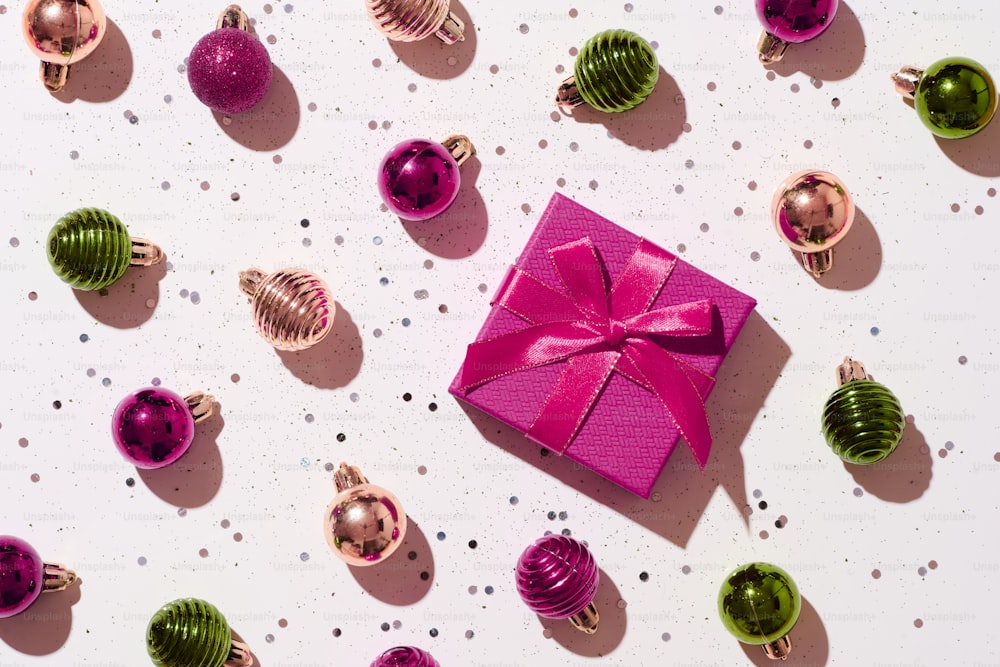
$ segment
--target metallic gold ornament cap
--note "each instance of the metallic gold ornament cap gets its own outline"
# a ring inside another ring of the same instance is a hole
[[[58,92],[66,84],[69,74],[69,66],[92,54],[104,38],[107,28],[107,19],[103,8],[98,0],[31,0],[26,7],[22,19],[22,34],[29,48],[41,62],[40,69],[40,78],[50,92]]]
[[[557,90],[555,98],[555,104],[564,109],[571,109],[583,105],[585,102],[576,84],[575,76],[571,76],[562,82]]]
[[[838,382],[841,386],[853,380],[864,380],[875,379],[868,375],[864,366],[861,362],[856,361],[847,355],[842,363],[838,366],[836,370]]]
[[[228,6],[219,14],[216,25],[216,29],[231,28],[236,28],[252,34],[256,34],[251,22],[247,14],[239,5],[232,4]]]
[[[905,98],[911,100],[915,99],[915,92],[919,81],[923,74],[924,70],[913,66],[904,66],[897,72],[891,75],[896,92]]]
[[[367,484],[368,480],[364,476],[359,468],[354,466],[350,466],[345,462],[341,462],[338,469],[334,474],[333,481],[338,492],[362,484]]]
[[[829,172],[817,170],[803,170],[790,175],[776,189],[771,203],[772,222],[780,238],[791,248],[800,253],[800,260],[804,268],[817,278],[833,266],[833,247],[843,239],[852,227],[856,211],[852,196],[841,180]]]
[[[776,660],[785,661],[791,653],[792,647],[790,636],[786,635],[773,642],[761,646],[766,656],[772,660]]]
[[[769,65],[780,61],[783,57],[790,43],[766,31],[763,30],[757,44],[758,57],[761,63],[765,65]]]
[[[200,392],[194,392],[184,397],[184,400],[192,414],[195,423],[199,423],[211,417],[214,413],[214,405],[216,401],[213,395]]]
[[[130,266],[151,266],[161,263],[164,259],[165,255],[160,247],[147,239],[131,237],[132,247],[132,257],[130,261]]]
[[[63,591],[77,581],[77,575],[74,570],[67,568],[64,564],[44,562],[43,565],[43,593]]]
[[[595,634],[598,630],[600,616],[595,604],[591,602],[581,611],[567,618],[576,629],[587,634]]]
[[[441,143],[452,156],[456,163],[460,166],[477,152],[471,141],[466,135],[451,135],[442,141]]]

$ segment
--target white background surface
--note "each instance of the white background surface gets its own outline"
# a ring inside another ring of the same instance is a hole
[[[967,55],[999,74],[993,2],[850,2],[820,39],[793,47],[772,75],[756,61],[757,22],[750,3],[592,3],[466,2],[455,11],[470,24],[461,45],[391,45],[368,22],[360,2],[245,6],[276,65],[273,89],[259,107],[226,126],[191,95],[182,62],[222,9],[191,1],[109,3],[110,33],[60,96],[46,94],[19,34],[20,3],[0,15],[3,137],[0,189],[3,204],[0,441],[1,531],[27,538],[46,559],[75,567],[82,583],[0,623],[0,665],[145,665],[144,630],[150,615],[167,600],[196,595],[217,605],[264,666],[367,665],[382,650],[405,643],[429,649],[444,667],[500,665],[735,665],[767,662],[727,634],[716,614],[716,594],[726,572],[745,561],[770,560],[792,573],[806,601],[788,664],[800,665],[986,665],[1000,662],[994,615],[998,585],[995,304],[1000,268],[995,252],[1000,122],[967,141],[937,142],[893,90],[888,75],[904,64],[925,66],[946,55]],[[699,473],[687,449],[679,446],[656,487],[660,501],[642,501],[564,460],[540,457],[537,446],[454,401],[445,391],[484,318],[492,293],[556,189],[758,299],[758,308],[725,363],[708,407],[716,441],[708,471]],[[132,269],[105,297],[72,292],[48,268],[42,242],[56,218],[83,205],[105,208],[167,252],[169,269]],[[554,115],[551,98],[586,39],[611,26],[628,28],[657,43],[661,81],[642,108],[614,117],[582,110],[573,118]],[[548,529],[587,539],[603,573],[600,633],[592,638],[528,612],[514,590],[512,574],[520,550]],[[835,385],[833,368],[850,353],[896,393],[912,420],[900,447],[887,462],[860,471],[843,465],[822,441],[818,414]],[[181,394],[203,389],[218,397],[218,415],[200,426],[193,450],[172,470],[140,474],[120,458],[109,437],[110,414],[121,397],[155,379]],[[771,228],[767,210],[777,182],[802,167],[831,170],[853,191],[860,217],[821,283],[805,273]],[[279,355],[255,335],[236,275],[253,264],[265,270],[301,265],[325,275],[342,309],[335,331],[319,349]],[[335,493],[325,464],[345,460],[399,496],[412,522],[407,544],[385,565],[354,573],[330,553],[321,530],[322,511]],[[389,147],[409,137],[442,138],[454,132],[468,134],[480,153],[463,167],[464,187],[452,209],[436,222],[405,225],[379,207],[374,170]]]

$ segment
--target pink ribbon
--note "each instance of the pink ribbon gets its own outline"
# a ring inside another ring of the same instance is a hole
[[[538,366],[567,361],[525,435],[560,455],[570,445],[614,371],[654,393],[690,447],[699,466],[704,470],[712,443],[704,401],[715,378],[661,347],[652,336],[692,337],[708,335],[712,329],[712,301],[708,299],[649,310],[676,266],[677,258],[642,238],[611,289],[607,288],[603,267],[588,236],[547,250],[563,288],[557,290],[516,266],[496,303],[532,325],[524,329],[470,344],[462,369],[461,388],[465,394],[500,377]]]

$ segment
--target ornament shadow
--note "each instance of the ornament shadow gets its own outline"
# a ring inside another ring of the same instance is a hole
[[[701,471],[686,446],[680,443],[653,488],[650,500],[643,500],[566,457],[556,456],[532,443],[521,433],[462,401],[458,401],[461,408],[486,439],[593,500],[601,503],[632,521],[684,548],[692,535],[705,508],[720,485],[733,502],[735,515],[749,531],[749,520],[743,512],[747,499],[744,464],[739,450],[773,386],[790,357],[790,348],[755,310],[749,318],[719,371],[715,389],[707,402],[707,411],[713,437],[711,457],[705,470]]]
[[[986,177],[996,177],[1000,175],[1000,120],[995,119],[975,135],[964,139],[946,139],[933,135],[942,153],[955,164],[964,170],[973,174]],[[917,119],[919,127],[915,129],[921,131],[925,129],[922,123]]]
[[[72,626],[72,608],[80,599],[83,580],[79,576],[75,584],[63,591],[43,594],[24,612],[16,616],[0,620],[0,639],[14,650],[24,655],[41,656],[51,654],[63,647],[69,637]]]
[[[115,23],[108,17],[105,36],[100,45],[89,57],[71,66],[67,83],[60,92],[51,95],[62,103],[71,103],[79,99],[87,102],[102,103],[111,101],[121,96],[129,86],[133,73],[134,66],[131,49],[125,36]]]
[[[779,664],[790,667],[821,667],[829,663],[829,639],[824,625],[818,613],[808,600],[803,596],[801,600],[802,605],[799,618],[789,635],[792,641],[792,649],[788,658]],[[759,646],[740,644],[749,661],[758,667],[772,667],[777,663],[766,656]]]
[[[658,79],[653,91],[647,99],[637,107],[623,113],[607,113],[599,111],[585,104],[574,109],[571,114],[564,114],[566,118],[582,123],[598,123],[604,125],[610,135],[629,145],[642,150],[653,151],[663,149],[677,141],[681,135],[686,121],[686,104],[684,96],[674,78],[661,66],[659,70]]]
[[[854,223],[850,231],[834,249],[834,266],[819,278],[814,278],[817,285],[825,288],[846,291],[852,291],[861,289],[872,283],[878,275],[881,269],[883,255],[879,236],[875,227],[864,212],[856,208]],[[800,263],[800,253],[790,249],[796,263]]]
[[[152,318],[159,300],[159,283],[166,274],[167,258],[163,261],[150,267],[130,267],[120,279],[105,289],[106,295],[102,296],[101,290],[86,291],[73,290],[74,295],[82,307],[95,319],[105,325],[120,329],[136,328]],[[154,302],[153,308],[146,305],[149,299]]]
[[[864,31],[860,21],[851,8],[844,2],[840,2],[836,16],[827,30],[818,37],[803,44],[791,44],[781,60],[766,68],[783,77],[787,77],[797,72],[802,72],[819,81],[830,81],[846,79],[858,71],[865,57],[866,48]]]
[[[600,579],[594,602],[600,615],[599,628],[595,634],[589,635],[578,630],[568,620],[537,617],[543,628],[549,628],[552,632],[552,639],[569,651],[577,655],[591,657],[605,657],[619,646],[624,637],[627,625],[626,608],[618,608],[618,602],[622,597],[618,587],[603,570],[599,570]]]
[[[486,205],[476,186],[482,166],[477,157],[473,156],[462,165],[462,181],[455,202],[443,213],[425,221],[412,221],[399,219],[404,229],[415,242],[429,252],[439,257],[450,259],[460,259],[470,256],[481,247],[487,235],[489,218]]]
[[[425,535],[411,515],[407,514],[407,529],[403,542],[392,556],[383,563],[368,567],[348,566],[351,573],[359,585],[375,598],[383,602],[398,606],[412,605],[424,598],[432,587],[434,579],[434,561],[432,551]],[[412,561],[409,557],[410,552],[416,553],[416,557]],[[425,571],[428,575],[425,580],[420,577]]]
[[[223,463],[217,440],[226,425],[218,405],[213,416],[196,426],[195,436],[190,448],[181,459],[169,466],[159,469],[136,469],[136,473],[147,487],[159,498],[176,507],[192,508],[206,505],[215,497],[221,487],[223,476]]]
[[[337,301],[337,310],[331,330],[321,342],[308,349],[296,352],[275,350],[284,365],[298,378],[307,384],[322,389],[336,389],[346,386],[357,376],[363,361],[363,344],[358,329],[349,312]]]
[[[272,65],[272,81],[264,98],[255,106],[245,112],[234,114],[225,114],[213,111],[211,112],[220,128],[232,139],[251,150],[260,151],[269,151],[278,149],[288,144],[296,133],[300,122],[301,110],[297,94],[290,80],[278,66]],[[232,121],[226,125],[227,118]]]
[[[843,462],[844,467],[853,477],[856,483],[867,492],[883,500],[896,503],[908,503],[921,497],[929,488],[932,476],[933,458],[924,436],[916,427],[912,416],[907,416],[902,438],[895,451],[883,461],[864,466]]]
[[[465,24],[464,35],[465,39],[450,46],[433,36],[414,42],[401,42],[385,39],[397,58],[409,68],[422,76],[433,79],[453,79],[467,70],[474,60],[477,46],[477,31],[464,7],[456,0],[451,0],[450,12],[454,14]],[[448,63],[449,57],[457,59],[454,65]]]

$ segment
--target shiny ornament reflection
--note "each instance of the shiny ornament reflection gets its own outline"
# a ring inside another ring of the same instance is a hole
[[[334,482],[338,492],[327,508],[324,517],[324,533],[328,544],[337,556],[352,566],[371,566],[382,562],[396,551],[404,540],[407,524],[406,516],[397,497],[386,489],[369,483],[358,468],[342,463],[334,476]]]
[[[604,112],[623,112],[638,106],[651,94],[658,79],[659,64],[651,45],[643,38],[635,33],[624,30],[608,30],[596,35],[586,42],[577,55],[574,65],[574,75],[563,82],[558,89],[555,101],[558,106],[569,109],[585,104]]]
[[[28,609],[42,593],[62,591],[77,581],[76,573],[60,564],[43,562],[36,550],[24,540],[10,535],[0,535],[0,619],[12,617]]]
[[[418,648],[406,646],[400,646],[389,649],[381,654],[371,663],[370,667],[440,667],[440,664],[435,660],[431,654]]]
[[[888,388],[872,379],[867,373],[863,364],[848,357],[837,369],[840,386],[827,400],[822,417],[822,429],[828,444],[841,459],[850,463],[866,465],[881,461],[890,455],[900,443],[905,425],[905,415],[898,400]]]
[[[257,268],[252,268],[240,273],[239,289],[251,300],[253,311],[253,320],[259,334],[276,349],[286,351],[298,351],[308,349],[323,340],[332,328],[336,312],[336,304],[324,280],[312,272],[296,268],[283,269],[267,275]]]
[[[937,136],[947,139],[965,138],[977,133],[989,124],[996,112],[998,101],[995,85],[989,73],[981,64],[968,58],[950,57],[938,61],[923,70],[910,66],[905,67],[892,76],[897,92],[912,101],[919,118],[930,131]]]
[[[47,256],[53,269],[62,280],[76,289],[87,291],[105,288],[119,279],[130,266],[149,266],[160,263],[163,259],[162,250],[154,244],[144,239],[130,237],[125,225],[116,217],[104,210],[93,208],[84,208],[67,214],[58,220],[50,231],[46,241]]]
[[[268,52],[257,37],[244,11],[238,5],[230,5],[221,14],[217,23],[217,29],[207,34],[196,43],[189,56],[187,66],[187,77],[192,90],[200,101],[214,111],[227,114],[237,114],[252,108],[264,98],[271,84],[273,69]]]
[[[452,135],[439,144],[424,139],[412,139],[399,143],[388,152],[380,164],[378,175],[378,191],[387,208],[402,219],[414,221],[424,221],[442,213],[456,200],[461,184],[461,175],[459,167],[476,152],[470,140],[462,135]]]
[[[103,7],[97,0],[31,0],[27,5],[23,14],[22,33],[30,49],[41,62],[40,77],[49,92],[58,92],[67,82],[71,65],[80,61],[92,54],[102,41],[107,31],[107,21]]]
[[[727,576],[721,587],[718,598],[719,614],[726,629],[742,643],[761,646],[767,656],[773,660],[785,660],[791,651],[792,645],[788,634],[798,619],[801,609],[801,600],[797,587],[787,572],[769,563],[757,562],[744,565],[736,569]]]
[[[588,634],[597,633],[600,614],[593,602],[599,583],[599,571],[594,557],[583,543],[571,537],[553,534],[538,539],[521,554],[516,567],[516,587],[523,601],[535,613],[545,618],[567,619],[579,630]]]
[[[799,253],[804,268],[818,278],[833,266],[833,247],[844,238],[853,225],[855,214],[853,199],[844,184],[834,175],[824,171],[806,170],[793,174],[777,187],[771,205],[772,222],[782,241]]]
[[[155,469],[167,466],[177,461],[187,452],[193,441],[196,423],[203,421],[213,414],[214,397],[198,392],[182,397],[172,391],[158,387],[149,387],[133,392],[120,401],[113,414],[112,421],[112,434],[115,445],[126,459],[139,469]]]
[[[839,4],[838,0],[756,0],[756,15],[765,29],[757,44],[759,60],[766,65],[781,60],[790,43],[801,43],[816,38],[830,26],[836,14]]]
[[[150,620],[146,632],[147,651],[154,665],[163,667],[253,667],[254,661],[249,648],[246,644],[233,638],[231,630],[225,618],[217,608],[203,600],[192,598],[173,600],[157,611]]]
[[[450,0],[366,0],[366,6],[369,17],[377,28],[391,40],[403,42],[419,41],[433,35],[446,44],[453,44],[464,39],[464,22],[450,11]]]

